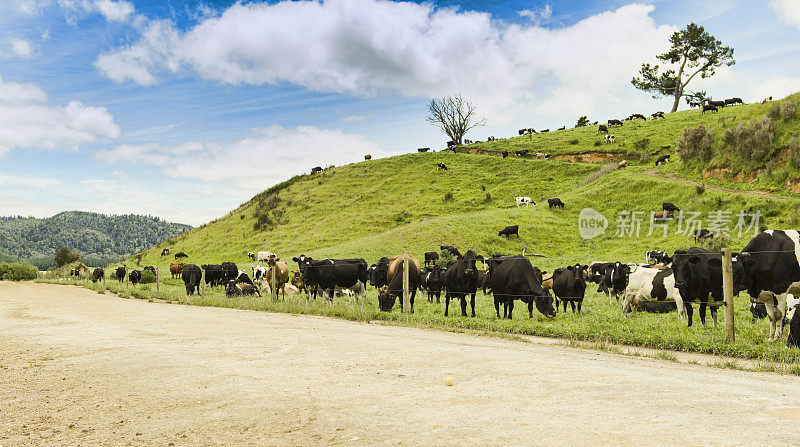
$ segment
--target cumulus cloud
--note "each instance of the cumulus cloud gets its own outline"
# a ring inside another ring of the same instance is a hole
[[[33,47],[30,42],[23,39],[12,39],[11,44],[11,48],[13,53],[17,56],[23,58],[28,58],[32,56],[34,51]]]
[[[47,97],[42,89],[33,84],[5,82],[0,77],[0,155],[14,148],[53,149],[77,149],[80,145],[96,141],[100,137],[117,138],[120,134],[120,128],[114,121],[113,117],[105,108],[87,106],[78,101],[72,101],[64,106],[51,106],[47,104]]]
[[[520,17],[525,17],[531,20],[538,26],[547,23],[551,20],[552,14],[552,7],[548,3],[544,7],[538,10],[526,9],[517,12]]]
[[[750,95],[753,101],[760,101],[771,96],[775,99],[781,99],[788,95],[800,91],[800,78],[796,78],[781,76],[776,76],[763,80],[756,80],[749,84],[750,90]]]
[[[174,145],[165,145],[158,143],[120,145],[112,149],[98,152],[95,157],[113,163],[119,162],[158,165],[166,175],[176,178],[193,179],[209,182],[226,181],[244,188],[263,187],[298,173],[306,172],[313,166],[338,165],[359,160],[367,153],[376,156],[385,155],[376,144],[359,135],[347,133],[337,130],[325,130],[310,126],[301,126],[291,130],[277,125],[264,128],[251,129],[246,137],[227,143],[212,143],[190,142]]]
[[[780,16],[784,21],[800,29],[800,3],[796,0],[771,0],[770,5]]]
[[[118,22],[127,22],[133,17],[135,9],[131,2],[123,0],[58,0],[59,4],[65,13],[68,21],[72,22],[77,18],[90,14],[97,13],[101,14],[107,21]]]
[[[629,86],[630,75],[641,62],[663,48],[674,28],[656,25],[650,15],[654,6],[634,4],[594,16],[563,29],[544,29],[533,23],[510,26],[494,20],[489,14],[423,4],[377,0],[330,0],[273,3],[236,3],[218,16],[208,17],[184,32],[168,20],[142,21],[140,38],[132,43],[100,55],[95,64],[101,73],[116,81],[130,80],[142,85],[153,85],[163,73],[190,70],[202,78],[232,85],[294,84],[313,91],[341,93],[364,97],[380,94],[431,97],[456,92],[476,102],[490,115],[509,115],[543,94],[535,89],[552,84],[558,87],[588,91]]]

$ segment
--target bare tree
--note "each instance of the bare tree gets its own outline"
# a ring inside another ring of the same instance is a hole
[[[486,124],[486,118],[477,116],[476,105],[466,100],[460,94],[456,94],[438,99],[432,99],[428,105],[429,114],[427,121],[438,127],[454,142],[459,145],[462,144],[462,139],[468,130],[478,126],[482,126]]]

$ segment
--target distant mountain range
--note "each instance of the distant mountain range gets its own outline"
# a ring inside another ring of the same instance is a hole
[[[65,246],[80,253],[83,261],[90,266],[105,264],[144,250],[191,229],[189,225],[168,222],[156,217],[130,214],[120,215],[107,215],[89,212],[67,211],[42,219],[27,217],[0,217],[0,261],[28,261],[42,269],[51,268],[54,264],[53,258],[60,247]]]

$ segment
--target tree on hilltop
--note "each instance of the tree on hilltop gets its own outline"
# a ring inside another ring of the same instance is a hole
[[[482,126],[486,124],[486,117],[477,117],[477,110],[476,105],[466,100],[459,94],[455,94],[438,99],[434,98],[429,102],[428,107],[429,114],[427,121],[438,127],[454,142],[459,145],[462,144],[462,139],[468,130],[478,126]]]

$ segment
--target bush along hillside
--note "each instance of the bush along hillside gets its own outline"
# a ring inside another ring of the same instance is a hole
[[[114,261],[147,248],[192,228],[186,225],[167,222],[156,217],[137,215],[108,215],[86,212],[71,211],[60,213],[49,218],[41,219],[21,217],[0,217],[0,255],[5,254],[6,260],[26,260],[42,268],[52,268],[54,264],[54,256],[59,249],[65,246],[77,251],[88,265],[102,265],[109,261]]]

